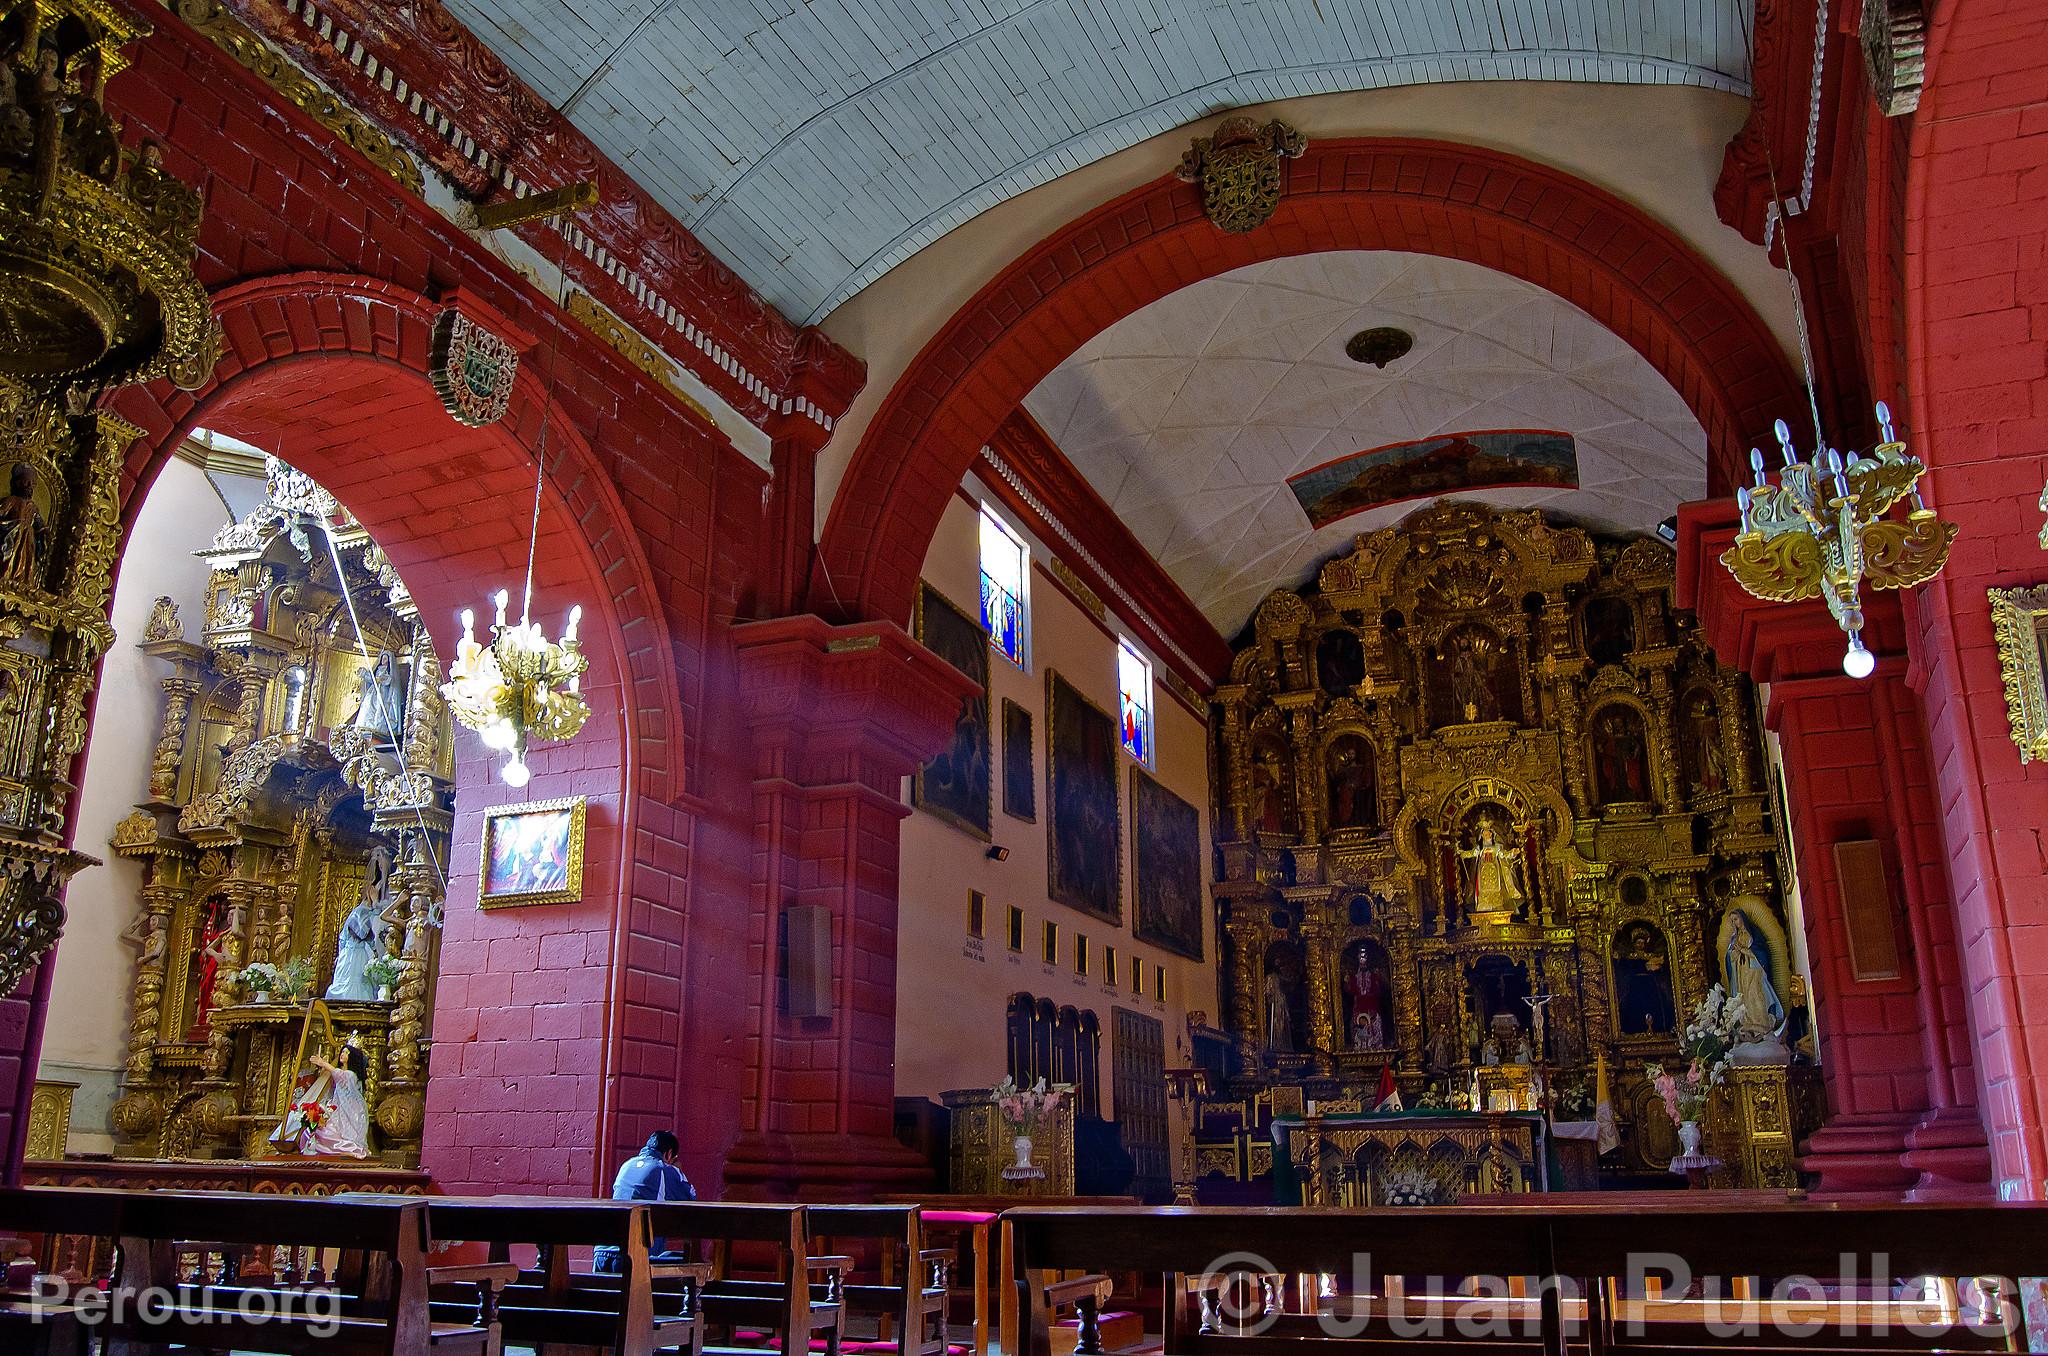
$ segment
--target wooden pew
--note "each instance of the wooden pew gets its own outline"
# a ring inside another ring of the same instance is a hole
[[[81,1237],[104,1240],[109,1250],[120,1235],[120,1203],[125,1193],[104,1191],[78,1191],[63,1193],[15,1188],[0,1190],[0,1233],[44,1238]],[[0,1305],[0,1350],[31,1356],[83,1356],[87,1328],[80,1323],[80,1307],[66,1302],[45,1303],[35,1296],[8,1295]]]
[[[431,1244],[426,1203],[418,1198],[391,1198],[368,1202],[204,1192],[118,1192],[89,1189],[33,1188],[0,1194],[0,1226],[114,1235],[119,1259],[102,1313],[93,1326],[112,1354],[162,1352],[169,1343],[195,1348],[371,1356],[498,1356],[502,1342],[495,1315],[496,1293],[509,1268],[429,1268],[425,1261]],[[360,1273],[368,1280],[356,1291],[268,1288],[242,1285],[187,1284],[177,1265],[181,1250],[194,1244],[233,1248],[307,1247],[367,1259]],[[480,1297],[467,1313],[436,1321],[429,1311],[429,1285],[457,1281],[476,1285]]]
[[[1561,1213],[1551,1220],[1554,1274],[1571,1279],[1585,1294],[1586,1339],[1592,1352],[1743,1350],[1784,1351],[2016,1350],[2027,1346],[2016,1286],[2018,1278],[2048,1273],[2048,1207],[2036,1205],[1929,1206],[1779,1203],[1737,1209],[1708,1205],[1661,1213],[1589,1209]],[[1956,1304],[1954,1280],[1996,1277],[2008,1311],[1994,1304],[1990,1323],[1969,1326]],[[1682,1276],[1643,1288],[1628,1283],[1647,1270],[1645,1257],[1676,1258],[1704,1293],[1690,1298]],[[1835,1291],[1804,1303],[1773,1296],[1780,1281],[1807,1278]],[[1934,1277],[1940,1298],[1930,1303],[1899,1300],[1894,1294],[1898,1282]],[[1871,1297],[1843,1296],[1844,1286],[1859,1283]],[[1916,1319],[1929,1330],[1916,1333],[1903,1325]],[[1815,1329],[1809,1332],[1786,1327],[1801,1322]]]
[[[1331,1336],[1315,1314],[1286,1312],[1280,1304],[1286,1276],[1332,1273],[1375,1292],[1401,1291],[1403,1276],[1540,1276],[1546,1274],[1550,1239],[1542,1216],[1509,1211],[1483,1212],[1456,1207],[1371,1212],[1185,1207],[1074,1208],[1024,1206],[1004,1213],[1013,1238],[1016,1279],[1029,1292],[1026,1356],[1052,1356],[1054,1308],[1064,1294],[1052,1277],[1062,1272],[1155,1271],[1166,1275],[1162,1330],[1165,1356],[1302,1356],[1361,1344],[1381,1353],[1426,1344],[1396,1338],[1384,1315],[1366,1323],[1358,1339]],[[1488,1351],[1562,1351],[1556,1296],[1547,1290],[1535,1303],[1508,1315],[1500,1333],[1481,1345]],[[1101,1347],[1085,1292],[1074,1300],[1081,1310],[1078,1356],[1089,1356]],[[1248,1280],[1249,1309],[1234,1313],[1225,1302],[1233,1276]],[[1455,1295],[1445,1307],[1458,1313],[1475,1302]]]
[[[863,1205],[817,1205],[806,1208],[812,1235],[844,1253],[849,1244],[871,1245],[879,1275],[877,1283],[848,1281],[841,1292],[847,1315],[871,1317],[878,1321],[877,1340],[844,1343],[855,1356],[948,1356],[947,1310],[953,1250],[926,1247],[919,1206],[904,1204]]]
[[[668,1240],[671,1248],[686,1241],[696,1245],[711,1267],[701,1298],[704,1321],[724,1333],[725,1341],[704,1348],[712,1356],[747,1356],[769,1347],[794,1355],[810,1348],[838,1356],[844,1330],[843,1288],[850,1257],[813,1254],[806,1207],[794,1205],[712,1202],[666,1202],[647,1205],[653,1233]],[[767,1253],[766,1276],[740,1274],[749,1246]]]
[[[701,1290],[712,1268],[700,1263],[655,1263],[650,1258],[652,1229],[647,1205],[634,1202],[589,1201],[539,1197],[440,1197],[431,1199],[430,1215],[437,1238],[488,1245],[493,1263],[509,1264],[514,1246],[534,1246],[540,1263],[505,1289],[498,1311],[507,1342],[562,1356],[573,1351],[603,1351],[618,1356],[649,1356],[658,1349],[678,1349],[695,1356],[703,1349]],[[571,1249],[616,1247],[621,1266],[617,1275],[593,1276],[573,1272]],[[663,1286],[665,1303],[656,1306],[655,1287]]]

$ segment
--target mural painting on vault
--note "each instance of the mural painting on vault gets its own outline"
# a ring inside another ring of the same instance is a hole
[[[1197,1147],[1202,1172],[1257,1176],[1259,1153],[1232,1149],[1230,1135],[1293,1158],[1306,1200],[1369,1202],[1391,1174],[1434,1181],[1435,1199],[1526,1186],[1538,1151],[1519,1112],[1545,1079],[1558,1120],[1592,1119],[1592,1090],[1603,1065],[1624,1139],[1608,1170],[1660,1175],[1679,1145],[1644,1068],[1678,1059],[1678,1031],[1713,984],[1740,992],[1768,1015],[1743,1031],[1755,1054],[1717,1095],[1708,1144],[1734,1185],[1792,1185],[1794,1138],[1818,1118],[1818,1070],[1790,1050],[1808,1015],[1797,1006],[1781,884],[1784,869],[1748,680],[1719,663],[1672,601],[1674,555],[1655,539],[1608,540],[1540,516],[1451,501],[1419,511],[1324,564],[1314,586],[1267,596],[1217,696],[1219,906],[1227,1047],[1217,1060],[1225,1089]],[[1344,1120],[1372,1109],[1383,1070],[1392,1074],[1411,1115]],[[1320,1115],[1290,1121],[1310,1101]]]
[[[1399,443],[1354,453],[1290,477],[1288,483],[1312,525],[1318,529],[1353,514],[1390,503],[1497,487],[1578,488],[1579,473],[1576,443],[1570,434],[1543,430],[1490,430],[1452,434]]]
[[[111,849],[145,868],[135,923],[130,1037],[112,1122],[121,1156],[178,1159],[256,1159],[296,1155],[410,1166],[417,1162],[452,810],[452,747],[438,661],[404,584],[364,529],[309,477],[267,458],[267,497],[199,554],[211,565],[203,618],[184,619],[170,598],[158,598],[139,646],[164,664],[160,734],[148,770],[148,798],[116,827]]]

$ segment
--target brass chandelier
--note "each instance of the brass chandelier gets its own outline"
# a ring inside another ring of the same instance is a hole
[[[582,608],[572,606],[560,641],[549,641],[539,625],[524,615],[518,624],[507,624],[508,591],[500,590],[493,599],[497,611],[489,646],[475,640],[475,613],[467,608],[460,614],[464,631],[444,691],[452,716],[477,733],[488,748],[512,754],[500,773],[507,785],[524,787],[532,776],[524,758],[529,740],[561,741],[573,738],[586,723],[590,710],[580,694],[580,677],[588,665],[576,639]]]
[[[1772,484],[1761,451],[1751,449],[1754,485],[1738,489],[1742,531],[1720,560],[1752,596],[1788,603],[1821,596],[1848,639],[1842,667],[1859,680],[1873,673],[1876,661],[1863,642],[1862,586],[1897,590],[1933,579],[1946,561],[1958,527],[1939,518],[1925,503],[1918,486],[1926,467],[1897,436],[1888,407],[1881,401],[1874,406],[1882,437],[1871,453],[1845,455],[1817,440],[1811,458],[1802,460],[1782,419],[1774,425],[1784,462]],[[1903,500],[1909,507],[1902,519],[1889,514]]]

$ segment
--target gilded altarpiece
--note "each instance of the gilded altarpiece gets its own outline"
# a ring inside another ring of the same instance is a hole
[[[278,461],[267,461],[267,500],[202,551],[212,570],[195,635],[170,599],[159,598],[139,646],[164,664],[160,734],[148,770],[148,798],[116,827],[112,850],[143,864],[145,881],[129,940],[136,946],[129,1048],[113,1125],[122,1156],[175,1159],[266,1159],[290,1152],[271,1142],[305,1061],[353,1044],[366,1056],[365,1099],[374,1128],[369,1163],[416,1164],[451,812],[452,748],[437,659],[403,584],[370,536],[314,482]]]
[[[1545,1073],[1556,1120],[1591,1118],[1596,1064],[1604,1059],[1625,1141],[1609,1166],[1653,1173],[1678,1152],[1675,1130],[1644,1075],[1646,1063],[1675,1063],[1685,1015],[1724,974],[1729,936],[1743,933],[1783,1006],[1773,1039],[1793,1048],[1805,1026],[1778,886],[1784,869],[1748,681],[1716,660],[1672,601],[1674,556],[1660,541],[1604,539],[1524,513],[1446,502],[1362,538],[1302,592],[1274,592],[1261,606],[1218,698],[1220,908],[1226,941],[1223,978],[1233,1074],[1215,1112],[1304,1098],[1325,1112],[1371,1110],[1382,1069],[1391,1071],[1409,1107],[1470,1107],[1474,1089],[1527,1085],[1531,1067]],[[1743,1185],[1793,1185],[1789,1132],[1815,1112],[1816,1073],[1802,1050],[1792,1062],[1745,1070],[1710,1117],[1711,1145]]]

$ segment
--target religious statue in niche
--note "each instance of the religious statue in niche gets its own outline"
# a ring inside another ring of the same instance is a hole
[[[1328,826],[1331,830],[1375,828],[1379,820],[1376,758],[1369,742],[1357,735],[1343,735],[1332,741],[1326,753]]]
[[[1500,636],[1487,627],[1475,623],[1458,626],[1446,634],[1436,658],[1438,662],[1430,681],[1437,724],[1445,725],[1520,719],[1520,706],[1516,675]]]
[[[1350,1049],[1375,1051],[1395,1044],[1392,1008],[1391,965],[1386,952],[1369,939],[1361,939],[1346,950],[1344,965],[1343,987]]]
[[[402,730],[402,687],[398,674],[396,657],[389,649],[377,653],[374,663],[360,675],[360,691],[357,708],[351,722],[354,728],[366,731],[385,744],[394,744]]]
[[[1583,613],[1584,636],[1587,655],[1598,665],[1620,664],[1636,647],[1634,610],[1626,599],[1610,595],[1593,596],[1585,605]]]
[[[1299,1048],[1299,1037],[1304,1034],[1305,1001],[1303,960],[1299,946],[1289,941],[1277,941],[1267,950],[1262,997],[1266,1027],[1266,1050],[1273,1054],[1294,1054]]]
[[[1523,884],[1524,852],[1514,843],[1512,832],[1502,814],[1482,809],[1468,821],[1468,841],[1457,851],[1464,864],[1468,908],[1473,922],[1500,922],[1519,915],[1528,902]]]
[[[34,586],[40,577],[39,568],[47,553],[46,519],[35,499],[36,482],[34,469],[24,461],[12,465],[8,494],[0,500],[0,584],[18,587]]]
[[[392,861],[389,850],[380,844],[372,849],[367,865],[364,886],[358,902],[342,922],[331,981],[324,995],[330,1000],[373,1001],[378,998],[378,986],[367,974],[372,962],[387,954],[384,917],[390,907]]]
[[[1362,643],[1357,634],[1347,629],[1327,631],[1318,641],[1316,649],[1318,683],[1325,694],[1335,697],[1352,695],[1366,673]]]
[[[1253,832],[1280,833],[1287,831],[1289,819],[1288,782],[1284,750],[1276,740],[1262,739],[1253,748],[1248,828]]]
[[[1785,1009],[1772,976],[1772,958],[1758,938],[1753,924],[1740,908],[1732,908],[1724,915],[1719,937],[1722,962],[1722,981],[1725,991],[1741,999],[1745,1014],[1739,1033],[1748,1043],[1772,1040],[1785,1026]]]
[[[1641,715],[1627,703],[1615,702],[1601,709],[1593,718],[1591,739],[1596,782],[1596,798],[1600,805],[1651,800],[1646,731]]]
[[[1725,789],[1725,758],[1721,741],[1721,727],[1713,696],[1704,690],[1696,689],[1685,697],[1681,710],[1679,724],[1682,768],[1689,796],[1715,795]]]
[[[1614,940],[1612,956],[1615,1016],[1619,1033],[1626,1036],[1662,1034],[1676,1030],[1675,1009],[1667,941],[1662,932],[1651,923],[1638,921],[1627,926]]]
[[[269,1137],[271,1143],[289,1152],[308,1157],[342,1157],[360,1159],[369,1157],[370,1118],[364,1089],[369,1073],[366,1052],[352,1039],[342,1050],[342,1062],[338,1066],[315,1053],[294,1085],[282,1121]]]
[[[227,949],[239,931],[226,899],[207,900],[201,926],[199,946],[193,957],[194,972],[189,991],[194,995],[193,1017],[186,1034],[187,1041],[203,1040],[210,1023],[211,1012],[221,1001],[216,989],[219,971],[227,959]]]

